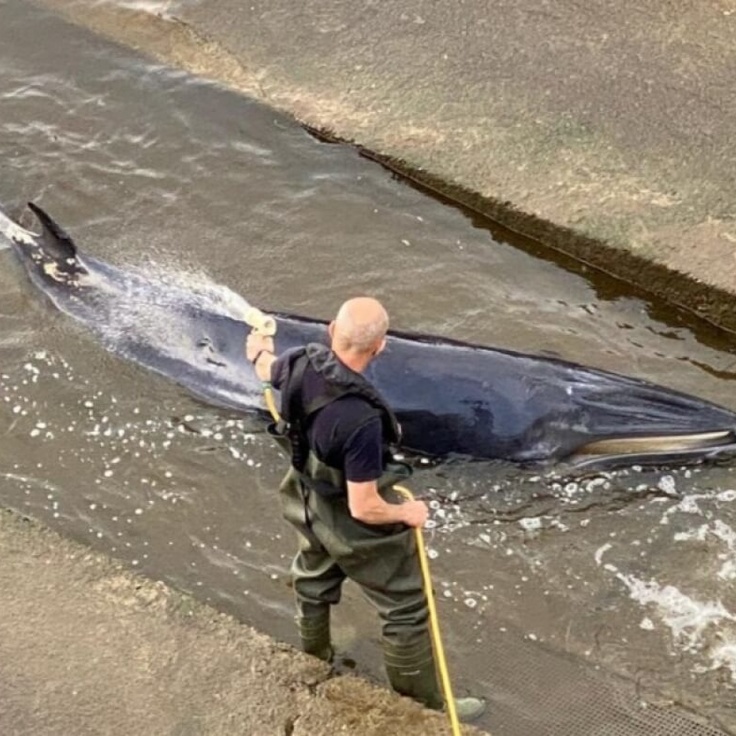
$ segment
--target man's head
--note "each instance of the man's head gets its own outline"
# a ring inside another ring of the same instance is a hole
[[[388,314],[382,305],[375,299],[368,297],[357,297],[347,301],[341,306],[335,319],[329,327],[332,348],[345,363],[346,357],[350,363],[354,361],[367,365],[370,360],[381,352],[385,345],[385,338],[389,323]]]

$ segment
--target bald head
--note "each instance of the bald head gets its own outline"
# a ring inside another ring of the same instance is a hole
[[[371,356],[378,352],[383,346],[389,322],[388,315],[383,306],[375,299],[368,297],[356,297],[345,302],[340,308],[335,320],[331,326],[331,332],[333,347],[336,352],[351,353],[357,356]]]

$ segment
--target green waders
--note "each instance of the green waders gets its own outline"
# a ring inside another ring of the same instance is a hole
[[[329,624],[330,606],[339,602],[342,584],[346,577],[357,583],[378,612],[382,622],[382,640],[386,670],[392,686],[399,693],[414,698],[430,708],[441,709],[444,701],[437,680],[428,624],[428,610],[413,530],[405,525],[370,525],[357,521],[351,516],[345,493],[326,497],[306,488],[293,466],[284,478],[280,490],[285,518],[296,528],[299,546],[292,567],[298,622],[304,650],[329,661],[332,655]],[[340,473],[320,461],[310,452],[304,475],[339,488],[343,486]],[[379,488],[386,501],[395,502],[390,486],[408,476],[408,470],[402,466],[391,467],[379,481]]]

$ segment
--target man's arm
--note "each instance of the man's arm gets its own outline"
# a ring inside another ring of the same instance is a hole
[[[347,488],[349,510],[353,518],[368,524],[382,524],[403,523],[413,527],[423,526],[427,519],[428,511],[426,504],[421,501],[409,501],[402,503],[388,503],[379,493],[377,481],[383,471],[382,428],[380,418],[376,417],[355,431],[346,442],[344,448],[344,470]]]
[[[348,502],[350,513],[355,519],[368,524],[382,524],[403,523],[412,527],[422,527],[426,521],[428,516],[428,509],[424,501],[412,500],[397,504],[389,503],[382,498],[378,491],[377,481],[358,482],[347,481]]]

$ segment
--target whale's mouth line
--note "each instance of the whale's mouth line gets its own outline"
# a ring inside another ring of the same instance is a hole
[[[676,464],[688,465],[723,457],[727,458],[736,456],[736,430],[720,430],[690,434],[626,437],[599,440],[582,446],[562,464],[577,472],[581,470],[614,468],[626,465],[658,466]]]
[[[692,434],[626,437],[621,437],[598,440],[585,445],[576,450],[576,455],[598,455],[651,452],[676,452],[720,446],[726,443],[736,441],[733,430],[719,430]]]

